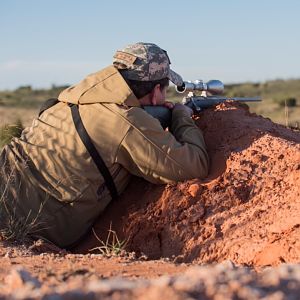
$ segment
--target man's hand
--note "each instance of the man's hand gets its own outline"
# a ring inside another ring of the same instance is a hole
[[[173,111],[180,110],[185,111],[187,115],[188,114],[191,117],[193,114],[193,110],[187,106],[180,103],[175,103],[177,104],[173,105]]]
[[[168,107],[167,108],[172,110],[174,108],[175,104],[174,103],[169,101],[165,101],[163,105],[164,107]]]

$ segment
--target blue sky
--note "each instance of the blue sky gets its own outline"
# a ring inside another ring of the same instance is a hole
[[[173,69],[182,75],[185,80],[204,79],[219,79],[226,83],[251,81],[255,82],[276,79],[300,78],[300,1],[292,0],[254,0],[250,1],[226,0],[205,1],[199,0],[174,1],[164,0],[140,1],[74,0],[0,0],[0,89],[13,89],[22,85],[31,85],[35,87],[49,87],[53,84],[59,85],[76,83],[89,73],[93,73],[110,64],[115,51],[128,44],[141,41],[155,43],[169,52]]]

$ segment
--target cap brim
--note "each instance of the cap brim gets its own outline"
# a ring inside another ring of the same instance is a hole
[[[177,73],[170,69],[168,77],[170,81],[171,81],[177,86],[182,86],[183,84],[183,80],[181,76]]]

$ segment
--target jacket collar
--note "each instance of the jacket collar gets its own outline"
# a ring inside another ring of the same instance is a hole
[[[135,106],[140,107],[140,103],[127,84],[118,70],[113,66],[109,66],[99,71],[88,76],[77,84],[68,88],[61,92],[58,98],[60,101],[65,102],[77,104],[108,103],[115,103],[121,105],[131,106]]]

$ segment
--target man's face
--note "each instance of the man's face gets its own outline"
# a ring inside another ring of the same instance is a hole
[[[165,87],[162,89],[161,90],[160,85],[157,85],[155,88],[155,94],[154,92],[155,102],[156,104],[154,105],[163,105],[165,103],[166,97],[167,87]]]

